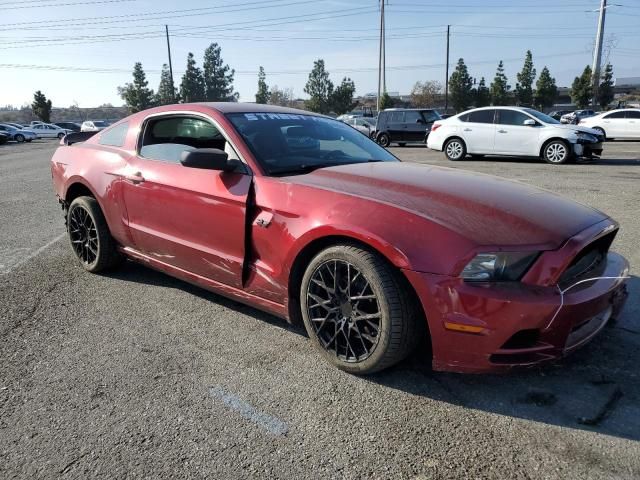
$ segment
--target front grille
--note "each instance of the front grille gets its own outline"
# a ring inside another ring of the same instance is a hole
[[[589,244],[579,252],[565,271],[560,278],[559,283],[561,288],[568,286],[586,277],[596,277],[603,271],[606,266],[606,260],[607,254],[618,230],[613,230]]]

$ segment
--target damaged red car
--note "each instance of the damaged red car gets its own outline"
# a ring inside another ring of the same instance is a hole
[[[302,322],[321,355],[337,367],[352,373],[371,373],[388,367],[407,357],[421,340],[429,345],[433,369],[463,372],[496,371],[558,358],[588,342],[621,310],[626,296],[627,261],[610,249],[619,225],[603,213],[547,191],[497,177],[421,164],[405,163],[348,125],[310,112],[272,106],[235,103],[204,103],[166,106],[137,113],[99,132],[69,134],[50,161],[55,191],[63,207],[71,248],[86,270],[96,272],[115,267],[126,258],[295,322]]]

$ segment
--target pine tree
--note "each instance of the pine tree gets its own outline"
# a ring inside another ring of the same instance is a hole
[[[506,105],[509,97],[508,93],[510,89],[506,75],[504,73],[503,61],[501,60],[498,65],[495,77],[490,87],[492,104],[495,106]]]
[[[349,77],[344,77],[341,83],[333,92],[330,98],[330,107],[333,112],[339,115],[349,112],[353,109],[356,104],[352,101],[355,93],[355,84]]]
[[[168,65],[163,63],[160,81],[156,97],[156,103],[159,105],[166,105],[176,103],[176,90],[174,87],[173,82]]]
[[[395,104],[395,102],[391,96],[385,91],[381,96],[380,99],[380,111],[384,110],[388,108],[392,108]]]
[[[598,89],[597,96],[597,100],[602,109],[605,110],[609,104],[613,101],[614,97],[613,80],[613,68],[611,64],[607,63],[602,79]]]
[[[536,87],[534,99],[535,104],[538,108],[543,109],[553,106],[558,96],[558,90],[556,85],[555,78],[551,77],[550,73],[546,65],[541,72],[539,77],[536,83]]]
[[[234,92],[233,82],[235,71],[223,62],[221,55],[221,48],[217,43],[213,43],[205,50],[203,66],[205,91],[205,99],[208,101],[237,101],[239,95]]]
[[[529,106],[533,104],[533,88],[532,88],[536,75],[536,70],[533,66],[532,55],[531,51],[527,50],[523,67],[521,72],[517,74],[517,81],[515,89],[516,98],[519,105],[524,105]]]
[[[255,96],[256,100],[256,103],[260,104],[264,104],[268,103],[270,94],[268,86],[266,83],[266,75],[263,67],[261,66],[259,67],[258,82],[258,91]]]
[[[187,60],[187,67],[182,79],[180,87],[180,98],[183,103],[197,102],[205,100],[205,87],[202,72],[196,65],[193,53],[189,52]]]
[[[148,82],[141,63],[136,61],[133,71],[133,83],[126,83],[124,87],[118,87],[118,92],[131,113],[138,112],[149,108],[155,106],[155,96],[153,90],[148,88]]]
[[[592,71],[591,67],[587,65],[584,70],[581,76],[574,78],[570,92],[572,102],[579,108],[584,108],[588,106],[593,96],[592,77]]]
[[[475,95],[475,107],[482,107],[490,105],[491,97],[489,89],[486,85],[485,77],[482,77],[477,87],[474,91]]]
[[[452,104],[457,112],[465,110],[473,103],[473,81],[470,75],[469,75],[467,67],[462,58],[460,58],[458,62],[455,70],[452,74],[449,80],[449,92]]]
[[[48,100],[44,94],[39,90],[34,93],[34,100],[32,104],[32,110],[35,116],[36,116],[42,121],[46,123],[50,123],[50,117],[52,108],[52,104],[51,100]]]
[[[325,65],[324,60],[320,59],[314,62],[314,66],[309,75],[308,80],[304,88],[304,92],[310,96],[310,99],[305,102],[307,108],[312,111],[325,114],[330,112],[330,106],[329,100],[333,93],[333,84],[329,78],[329,74],[325,69]]]

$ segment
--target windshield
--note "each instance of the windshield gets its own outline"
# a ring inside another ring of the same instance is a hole
[[[550,124],[562,124],[559,121],[551,117],[536,110],[525,108],[523,110],[532,116],[545,123]]]
[[[312,115],[273,113],[234,113],[227,116],[249,147],[257,160],[269,175],[286,175],[307,173],[318,168],[348,164],[384,161],[398,161],[394,156],[359,132],[340,121]]]

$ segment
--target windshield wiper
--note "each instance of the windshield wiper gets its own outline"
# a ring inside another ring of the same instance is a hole
[[[275,175],[280,175],[287,176],[285,175],[305,174],[321,168],[326,168],[340,165],[342,164],[330,163],[320,163],[316,164],[302,165],[296,167],[272,170],[271,169],[270,174]]]

